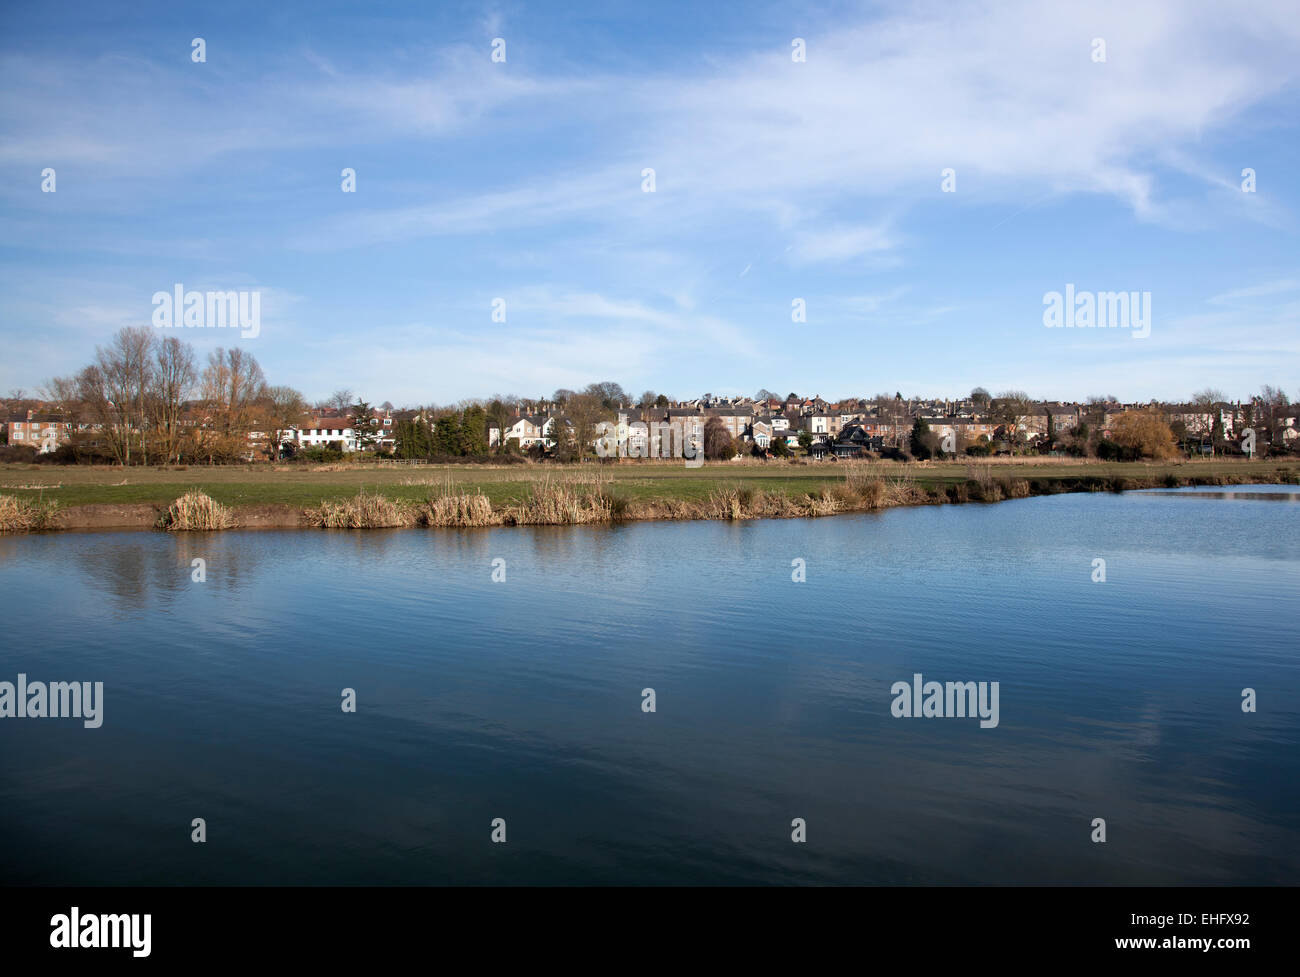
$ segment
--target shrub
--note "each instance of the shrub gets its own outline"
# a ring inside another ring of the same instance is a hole
[[[630,502],[626,497],[609,493],[602,493],[609,506],[610,518],[613,521],[621,521],[627,519],[630,514]]]
[[[1140,452],[1135,449],[1106,438],[1102,438],[1098,441],[1096,450],[1098,459],[1106,461],[1135,461],[1140,459]]]
[[[11,463],[23,463],[28,464],[35,463],[39,456],[38,451],[30,445],[7,445],[0,447],[0,462]]]
[[[325,446],[317,446],[303,449],[295,454],[294,459],[312,463],[331,463],[343,460],[345,453],[341,450]]]

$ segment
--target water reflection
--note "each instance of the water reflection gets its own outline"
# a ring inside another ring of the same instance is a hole
[[[4,881],[177,883],[687,883],[987,881],[1294,881],[1300,871],[1300,692],[1294,595],[1300,579],[1300,547],[1289,507],[1176,504],[1175,493],[1103,493],[810,520],[456,531],[235,532],[211,535],[75,534],[0,539],[0,588],[52,613],[12,615],[0,647],[0,674],[105,680],[106,724],[92,736],[62,724],[0,723],[0,832],[13,842]],[[892,718],[890,685],[917,672],[940,681],[1000,681],[1002,723]],[[223,858],[206,858],[168,842],[197,810],[223,826]],[[508,818],[514,858],[493,857],[484,827],[497,815]],[[1112,825],[1104,853],[1087,841],[1092,817]],[[357,689],[359,713],[347,717],[337,705],[342,687]],[[1246,683],[1268,704],[1254,715],[1239,708]],[[810,844],[790,844],[789,821],[807,818]],[[1107,559],[1108,583],[1091,581],[1094,557]],[[207,584],[190,581],[194,558],[207,560]],[[641,712],[641,689],[656,689],[657,712]],[[806,583],[791,580],[792,559],[806,560]],[[505,560],[505,581],[491,579],[495,559]]]

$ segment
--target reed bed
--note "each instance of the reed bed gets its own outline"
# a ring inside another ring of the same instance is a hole
[[[629,506],[626,500],[608,492],[609,478],[595,473],[531,484],[526,497],[495,509],[488,496],[480,491],[456,489],[450,479],[442,480],[441,491],[430,495],[417,505],[363,491],[354,497],[336,501],[324,501],[306,514],[309,524],[325,528],[369,529],[416,525],[429,527],[470,528],[506,525],[569,525],[612,522],[628,517]]]
[[[711,493],[706,509],[699,517],[729,520],[740,520],[749,517],[741,500],[739,490],[734,489],[716,490]]]
[[[846,502],[831,489],[824,489],[817,493],[809,495],[806,504],[809,516],[817,517],[831,515],[841,511],[846,508]]]
[[[769,518],[817,517],[863,507],[856,503],[856,497],[848,500],[839,489],[825,489],[799,497],[792,497],[780,492],[768,492],[746,488],[726,488],[714,491],[703,503],[682,503],[663,515],[668,518],[689,519],[714,519],[728,521]]]
[[[157,527],[171,532],[190,531],[214,531],[230,529],[237,525],[232,511],[197,489],[187,493],[172,502],[159,518]]]
[[[597,473],[593,476],[581,476],[563,480],[546,479],[531,486],[529,495],[520,502],[507,506],[501,515],[506,525],[570,525],[613,521],[615,507],[625,509],[624,502],[612,498],[607,490],[608,480]]]
[[[388,498],[378,493],[368,493],[362,490],[356,496],[339,500],[325,501],[307,514],[310,523],[321,528],[364,529],[393,528],[411,525],[414,520],[408,505]]]
[[[52,502],[23,499],[14,496],[0,495],[0,534],[33,532],[53,528],[57,505]]]
[[[843,484],[830,488],[829,494],[838,504],[839,508],[830,510],[826,504],[822,506],[829,511],[860,510],[872,510],[897,506],[924,504],[931,501],[930,497],[914,480],[896,475],[884,476],[871,473],[863,468],[853,468],[846,471]]]
[[[494,505],[489,496],[478,488],[453,481],[449,475],[404,480],[401,484],[439,486],[420,503],[397,500],[364,489],[353,498],[324,502],[305,513],[309,526],[358,529],[415,526],[461,528],[500,526],[556,526],[615,523],[626,519],[737,521],[768,518],[820,517],[845,512],[875,511],[893,507],[952,503],[989,502],[1074,491],[1114,491],[1183,484],[1229,484],[1247,479],[1233,476],[1185,477],[1169,474],[1127,477],[1103,475],[1064,479],[1031,479],[1008,477],[996,465],[968,464],[966,481],[936,485],[904,473],[897,466],[862,462],[846,465],[842,480],[800,494],[736,484],[718,486],[706,498],[680,497],[633,499],[615,491],[612,477],[599,469],[545,476],[543,480],[529,482],[524,493]],[[224,528],[185,511],[174,516],[175,528]]]
[[[502,516],[494,511],[488,497],[481,493],[460,492],[456,493],[447,492],[441,495],[429,497],[421,508],[417,521],[420,525],[434,527],[482,527],[502,524]]]

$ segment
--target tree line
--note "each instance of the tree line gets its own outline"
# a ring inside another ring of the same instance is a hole
[[[265,432],[267,455],[278,459],[284,433],[305,423],[309,406],[300,392],[289,386],[269,384],[255,356],[238,347],[213,349],[201,362],[190,343],[146,326],[122,328],[78,373],[50,380],[40,393],[54,410],[74,423],[72,441],[55,453],[79,461],[107,461],[119,464],[225,463],[251,459],[250,432]],[[464,401],[453,407],[428,407],[394,425],[394,456],[407,459],[470,457],[523,452],[503,435],[520,415],[544,412],[557,418],[548,432],[552,447],[531,449],[563,461],[590,456],[600,422],[614,420],[620,407],[663,408],[671,404],[667,396],[648,389],[634,399],[617,382],[603,381],[578,390],[563,388],[538,399],[496,395],[488,401]],[[1216,454],[1229,446],[1217,408],[1229,403],[1221,392],[1210,387],[1191,396],[1190,420],[1162,418],[1158,410],[1135,410],[1118,417],[1104,437],[1105,415],[1117,405],[1114,397],[1088,397],[1081,422],[1059,431],[1049,412],[1046,442],[1050,449],[1106,459],[1171,456],[1178,448],[1200,443]],[[968,395],[978,411],[998,426],[994,439],[1016,450],[1026,447],[1022,427],[1040,403],[1022,390],[1005,390],[995,396],[978,386]],[[1282,390],[1265,385],[1259,395],[1240,405],[1241,426],[1255,428],[1261,453],[1287,450],[1283,432],[1292,410]],[[880,420],[912,433],[898,446],[921,458],[942,455],[938,440],[898,392],[870,397]],[[358,446],[373,447],[381,431],[371,424],[372,408],[344,387],[314,407],[352,416]],[[735,441],[715,417],[704,426],[704,451],[709,459],[729,458],[750,447]],[[992,453],[993,443],[959,443],[958,454]],[[783,439],[775,439],[767,451],[779,455],[790,453]],[[760,389],[756,401],[781,401],[771,390]],[[503,438],[492,446],[488,431],[500,429]],[[800,445],[811,453],[811,434]]]
[[[70,443],[58,449],[84,461],[111,461],[122,465],[197,462],[218,463],[244,460],[249,454],[248,435],[255,427],[272,429],[276,445],[282,432],[298,423],[306,407],[302,395],[289,386],[270,386],[255,356],[238,347],[213,349],[201,363],[189,343],[146,326],[122,328],[106,345],[97,347],[92,362],[73,375],[51,379],[42,391],[45,400],[75,425]]]

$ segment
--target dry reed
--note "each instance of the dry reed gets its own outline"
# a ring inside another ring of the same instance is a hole
[[[158,519],[157,527],[171,532],[180,531],[213,531],[229,529],[235,526],[234,516],[230,509],[218,503],[201,491],[194,490],[183,495],[170,504]]]
[[[39,500],[22,499],[15,496],[1,495],[0,500],[0,534],[32,532],[53,528],[56,504]]]
[[[506,507],[501,516],[506,525],[569,525],[613,521],[615,502],[605,490],[609,480],[597,474],[593,477],[577,477],[553,482],[549,476],[541,482],[532,485],[528,496],[520,502]]]
[[[413,520],[406,504],[392,500],[380,494],[366,492],[362,490],[356,496],[339,500],[323,500],[318,507],[308,512],[309,522],[321,528],[366,529],[403,527],[410,525]]]

